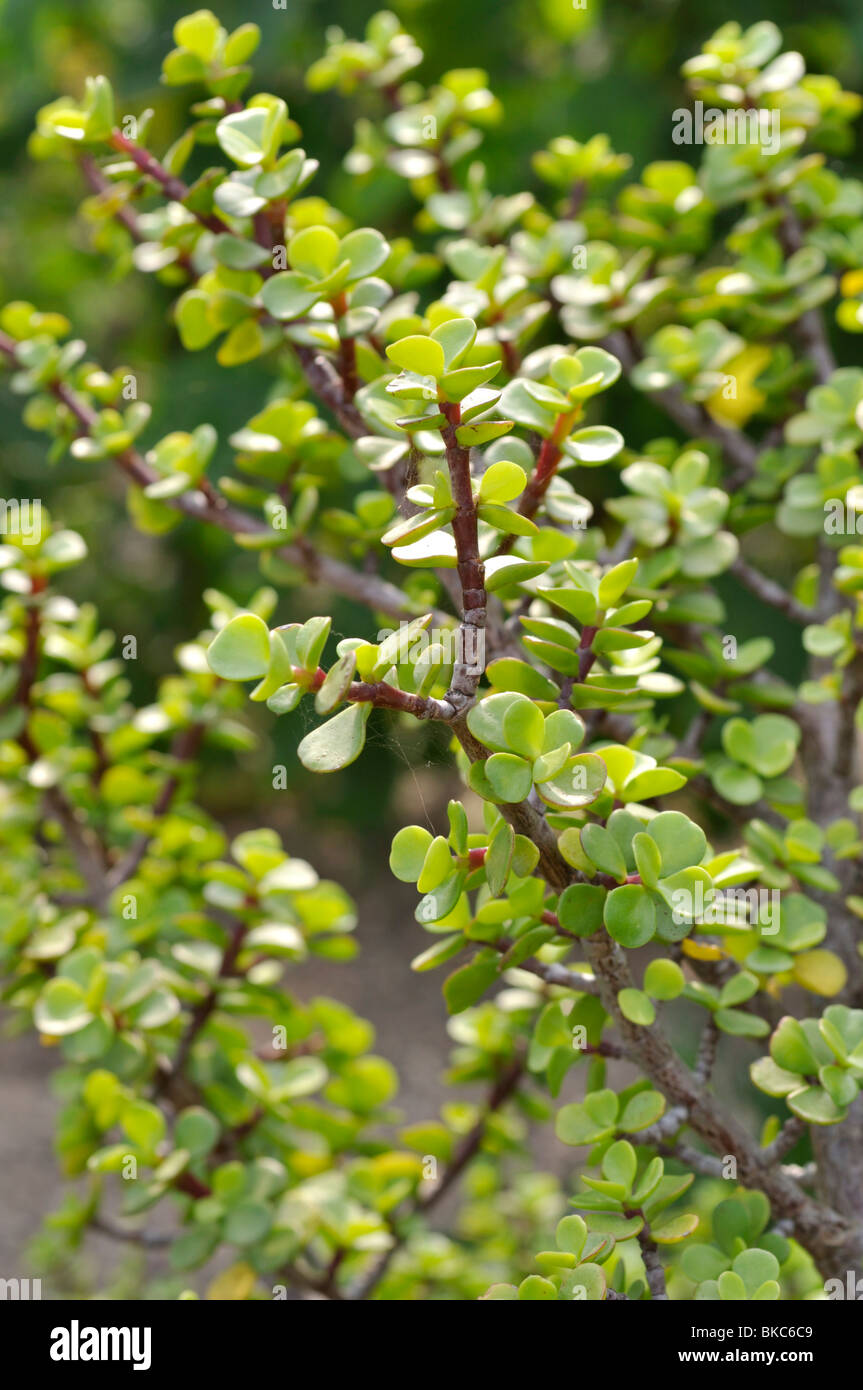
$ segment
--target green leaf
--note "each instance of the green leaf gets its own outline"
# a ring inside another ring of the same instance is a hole
[[[72,979],[58,977],[48,981],[41,993],[34,1008],[34,1021],[40,1033],[50,1036],[63,1036],[76,1033],[87,1026],[94,1016],[88,1005],[85,991]]]
[[[576,1103],[564,1106],[558,1113],[555,1124],[555,1132],[559,1141],[569,1146],[585,1146],[598,1141],[604,1136],[613,1132],[614,1116],[609,1121],[605,1122],[588,1113],[584,1105]]]
[[[260,292],[261,301],[265,309],[272,317],[283,321],[301,317],[317,301],[318,296],[306,276],[293,272],[284,271],[276,274],[266,281]]]
[[[339,770],[349,765],[358,757],[365,743],[366,727],[371,710],[371,704],[353,704],[305,736],[298,748],[298,755],[303,765],[312,772],[327,773]]]
[[[246,270],[253,269],[269,261],[269,256],[266,250],[254,243],[229,234],[217,235],[212,246],[213,253],[220,264],[236,270]]]
[[[724,1252],[732,1256],[738,1254],[738,1241],[747,1242],[749,1236],[750,1218],[746,1207],[741,1200],[731,1198],[721,1202],[714,1208],[712,1219],[714,1238]]]
[[[669,959],[660,958],[652,961],[647,966],[644,977],[644,988],[651,997],[657,1000],[671,1000],[678,997],[685,989],[685,976],[677,963]]]
[[[211,317],[209,310],[210,299],[204,292],[192,288],[179,297],[174,308],[175,319],[182,344],[188,351],[197,351],[208,345],[219,333],[219,326]]]
[[[763,1249],[751,1248],[742,1252],[734,1259],[732,1269],[743,1281],[750,1299],[765,1282],[778,1280],[780,1271],[779,1263],[774,1255]]]
[[[740,971],[724,984],[719,994],[719,1002],[722,1007],[729,1008],[745,1002],[757,992],[759,986],[757,977],[747,971]]]
[[[644,885],[651,889],[656,889],[662,869],[662,863],[660,851],[654,840],[644,833],[640,832],[634,835],[631,844],[635,862],[635,867]]]
[[[642,801],[652,798],[667,795],[681,788],[686,783],[686,777],[674,769],[668,768],[654,768],[638,774],[625,784],[625,798],[627,802]]]
[[[224,64],[228,67],[233,67],[244,63],[256,50],[260,42],[261,32],[257,24],[251,23],[244,23],[232,32],[226,42],[222,56]]]
[[[489,892],[495,897],[503,892],[513,859],[515,843],[515,835],[511,826],[504,820],[499,820],[490,838],[484,865]]]
[[[224,679],[237,681],[262,678],[266,673],[270,662],[270,636],[268,628],[261,618],[251,612],[233,617],[216,635],[207,652],[207,660],[214,673]]]
[[[544,572],[548,567],[548,561],[527,561],[512,555],[491,556],[485,563],[486,590],[491,593],[531,580]]]
[[[522,701],[523,697],[514,692],[499,692],[483,698],[468,711],[467,720],[469,730],[483,745],[495,751],[506,751],[508,746],[504,735],[503,722],[505,714],[509,709]]]
[[[315,709],[320,714],[327,714],[345,698],[353,680],[356,669],[357,660],[355,651],[345,653],[329,670],[315,697]]]
[[[825,1066],[820,1068],[818,1075],[820,1083],[827,1091],[837,1106],[844,1108],[850,1105],[856,1099],[858,1091],[857,1082],[847,1071],[837,1066]]]
[[[389,860],[389,866],[395,877],[401,881],[416,883],[420,875],[429,848],[434,837],[423,826],[405,826],[397,832],[393,840]]]
[[[254,360],[273,344],[273,333],[279,333],[274,329],[269,329],[265,332],[253,318],[247,318],[232,328],[217,352],[217,360],[221,366],[233,366]],[[257,538],[248,533],[238,532],[236,536],[236,544],[248,544]]]
[[[537,791],[547,804],[568,809],[576,809],[588,805],[597,800],[604,790],[606,779],[606,770],[602,759],[592,753],[580,754],[569,760],[569,765],[548,781],[537,783]]]
[[[270,634],[270,659],[268,669],[264,679],[250,692],[250,699],[259,702],[270,699],[286,684],[291,683],[293,674],[292,653],[285,639],[287,635],[278,629]]]
[[[581,624],[592,624],[597,621],[598,603],[596,596],[588,589],[549,588],[540,589],[541,596],[556,606],[561,608]]]
[[[228,157],[243,168],[251,168],[263,160],[266,148],[266,133],[270,114],[268,110],[258,107],[232,113],[222,118],[216,126],[216,137],[221,148]]]
[[[417,888],[421,895],[435,890],[450,876],[453,870],[453,861],[448,841],[442,835],[434,838],[428,848],[417,883]]]
[[[637,1161],[635,1151],[630,1143],[624,1140],[620,1140],[610,1146],[603,1157],[601,1166],[603,1175],[608,1181],[620,1185],[629,1193],[634,1182],[637,1170]]]
[[[328,226],[320,225],[305,228],[295,234],[288,243],[287,252],[288,261],[293,269],[314,280],[322,280],[334,269],[339,255],[339,238]]]
[[[497,798],[504,803],[516,803],[525,799],[531,790],[532,777],[530,764],[516,755],[505,753],[496,753],[484,762],[484,772]]]
[[[655,1008],[646,993],[634,988],[624,988],[618,992],[618,1004],[624,1016],[631,1022],[637,1025],[647,1027],[654,1023],[656,1016]]]
[[[566,454],[580,463],[590,466],[595,466],[608,461],[621,451],[624,444],[623,436],[614,428],[607,426],[592,426],[577,431],[566,440],[563,447]]]
[[[476,339],[477,327],[473,320],[468,318],[457,318],[447,320],[432,330],[431,337],[441,344],[444,351],[447,371],[457,367]]]
[[[607,1285],[605,1271],[598,1266],[589,1261],[566,1274],[560,1287],[560,1292],[563,1297],[590,1302],[601,1302],[606,1296]]]
[[[461,872],[456,872],[436,889],[425,895],[417,906],[415,913],[416,920],[423,925],[435,923],[448,916],[454,910],[462,891],[466,875]]]
[[[589,1224],[592,1232],[601,1232],[610,1234],[619,1242],[635,1237],[644,1229],[644,1221],[642,1217],[637,1215],[627,1218],[617,1212],[603,1211],[595,1211],[590,1217]],[[573,1205],[585,1207],[583,1198],[574,1199]]]
[[[171,1268],[178,1271],[182,1271],[199,1267],[207,1261],[213,1253],[220,1240],[220,1228],[215,1225],[200,1225],[189,1228],[171,1244],[169,1256]]]
[[[214,57],[222,31],[218,21],[210,10],[199,10],[178,20],[173,27],[173,36],[177,46],[187,50],[207,63]]]
[[[633,580],[638,569],[638,560],[630,559],[621,562],[608,571],[599,582],[598,596],[600,607],[607,609],[617,604]]]
[[[132,1143],[147,1153],[153,1152],[166,1134],[166,1124],[164,1116],[157,1106],[143,1100],[135,1100],[124,1107],[120,1115],[120,1125]]]
[[[445,368],[444,348],[433,338],[420,335],[410,335],[391,345],[386,350],[386,355],[397,367],[424,377],[431,377],[437,380],[444,374]]]
[[[677,922],[691,922],[699,920],[705,908],[711,904],[715,895],[713,882],[708,872],[699,866],[679,870],[665,878],[658,884],[658,892],[672,911]]]
[[[642,1206],[658,1189],[662,1180],[664,1172],[664,1161],[659,1157],[655,1157],[649,1162],[632,1194],[632,1204],[636,1206]]]
[[[541,710],[529,700],[519,700],[511,705],[504,713],[502,723],[502,731],[508,749],[523,758],[534,760],[543,752],[545,735],[545,723]]]
[[[662,1245],[678,1244],[697,1229],[699,1223],[698,1216],[692,1213],[673,1216],[658,1226],[654,1226],[651,1222],[650,1233],[653,1242]]]
[[[763,783],[755,773],[727,760],[716,766],[710,773],[711,780],[718,793],[733,805],[750,805],[757,801],[763,793]]]
[[[297,1098],[312,1094],[321,1089],[327,1079],[328,1074],[326,1066],[320,1058],[312,1056],[294,1058],[279,1064],[278,1073],[278,1082],[274,1090],[273,1098],[278,1101]]]
[[[846,1110],[838,1106],[827,1091],[819,1086],[810,1086],[793,1093],[787,1097],[787,1104],[794,1114],[808,1123],[823,1125],[830,1125],[838,1123],[845,1117]]]
[[[488,664],[486,675],[493,686],[500,692],[520,692],[534,699],[547,700],[556,700],[559,694],[559,689],[556,684],[527,663],[514,658],[500,658]]]
[[[343,238],[339,248],[339,259],[348,261],[350,268],[350,282],[372,275],[384,264],[390,253],[390,246],[380,232],[371,228],[358,228]]]
[[[584,1108],[594,1121],[603,1125],[612,1125],[619,1111],[619,1099],[615,1092],[607,1088],[597,1091],[590,1092],[585,1096]]]
[[[773,1060],[778,1066],[786,1071],[803,1075],[810,1075],[817,1072],[818,1062],[801,1023],[789,1015],[782,1019],[771,1037],[770,1054]]]
[[[781,715],[760,715],[753,722],[752,729],[754,740],[751,759],[751,764],[758,773],[767,778],[778,776],[792,764],[801,735],[799,726],[793,720]]]
[[[687,816],[679,812],[667,811],[653,817],[646,828],[646,832],[656,843],[662,859],[662,876],[666,877],[682,869],[701,863],[707,850],[707,841],[703,830]]]
[[[584,850],[597,868],[617,879],[626,878],[626,864],[616,840],[608,830],[601,826],[589,823],[583,830],[581,837]]]
[[[588,1234],[585,1221],[577,1215],[569,1215],[562,1218],[556,1229],[556,1243],[559,1250],[570,1253],[577,1259],[581,1256]]]
[[[761,715],[751,723],[739,718],[727,720],[722,730],[722,743],[727,754],[737,762],[743,764],[764,777],[774,777],[785,771],[792,763],[800,737],[800,730],[792,720],[780,715]]]
[[[665,1099],[661,1093],[651,1090],[645,1090],[636,1093],[626,1104],[618,1123],[619,1129],[627,1133],[637,1132],[654,1124],[665,1112]]]
[[[453,973],[444,983],[443,992],[448,1011],[452,1015],[459,1013],[475,1004],[492,984],[499,980],[498,959],[495,952],[481,952],[474,960]]]
[[[516,463],[500,460],[490,465],[480,479],[479,498],[481,502],[506,503],[520,496],[527,484],[527,477],[523,469]]]
[[[606,897],[606,890],[600,886],[588,884],[574,884],[565,889],[558,902],[557,915],[562,926],[579,936],[591,936],[603,926],[603,910]]]
[[[177,1147],[188,1151],[193,1159],[202,1157],[209,1153],[217,1142],[220,1131],[219,1122],[213,1114],[201,1107],[195,1106],[182,1111],[178,1116],[173,1135],[174,1142]]]
[[[786,1096],[801,1087],[800,1074],[786,1070],[779,1066],[769,1057],[762,1057],[750,1066],[750,1074],[754,1084],[766,1094],[777,1097]]]
[[[681,1263],[684,1272],[694,1283],[700,1283],[706,1280],[715,1280],[728,1266],[728,1258],[713,1246],[704,1244],[690,1244],[683,1253]]]
[[[518,1289],[518,1300],[539,1301],[544,1300],[557,1301],[557,1289],[552,1282],[537,1275],[530,1275],[523,1280]]]
[[[451,800],[447,807],[447,815],[450,828],[449,842],[456,854],[463,857],[468,851],[469,827],[467,814],[462,803],[456,800]]]
[[[653,937],[656,923],[656,914],[653,901],[645,888],[639,885],[625,885],[610,891],[604,905],[604,922],[609,934],[622,945],[629,948],[636,948],[644,945]]]
[[[266,1236],[272,1223],[272,1216],[268,1207],[262,1202],[246,1200],[231,1208],[226,1216],[223,1235],[228,1243],[243,1246],[255,1245]]]
[[[366,1055],[353,1059],[343,1066],[341,1075],[333,1078],[327,1088],[326,1097],[333,1103],[366,1115],[390,1101],[398,1089],[398,1077],[394,1067],[384,1058],[371,1055]]]
[[[714,1016],[716,1023],[722,1031],[734,1036],[763,1037],[769,1032],[769,1023],[756,1015],[736,1010],[721,1008],[716,1011]]]

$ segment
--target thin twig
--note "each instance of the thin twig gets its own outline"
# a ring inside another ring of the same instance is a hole
[[[317,551],[304,538],[277,548],[276,553],[289,564],[305,572],[309,579],[320,582],[340,593],[388,616],[406,620],[416,615],[399,588],[375,574],[363,573],[329,556]],[[272,536],[272,528],[261,520],[237,509],[215,494],[208,495],[199,487],[164,500],[164,504],[188,516],[217,526],[233,535],[255,537]],[[124,472],[137,487],[145,488],[160,476],[137,450],[131,448],[112,456],[113,463]],[[98,420],[98,413],[63,382],[55,382],[53,392],[72,413],[84,433],[91,434]],[[0,351],[16,365],[23,366],[17,354],[17,344],[7,334],[0,332]],[[452,620],[444,614],[434,614],[444,626]]]
[[[731,573],[761,601],[802,625],[806,625],[815,621],[816,614],[802,605],[788,590],[763,574],[740,556],[731,565]]]

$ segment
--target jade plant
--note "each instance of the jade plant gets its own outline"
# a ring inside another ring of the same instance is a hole
[[[221,444],[202,407],[180,401],[173,432],[154,438],[148,405],[125,394],[128,366],[97,362],[52,306],[13,300],[0,313],[0,353],[28,427],[49,437],[50,456],[122,478],[133,522],[157,540],[179,525],[224,531],[263,580],[254,593],[207,590],[169,673],[136,704],[119,642],[60,582],[93,545],[35,503],[6,501],[2,539],[0,925],[6,1004],[58,1054],[59,1159],[72,1186],[42,1248],[74,1250],[92,1228],[165,1253],[190,1298],[211,1258],[221,1261],[213,1299],[755,1300],[823,1296],[825,1283],[863,1265],[863,941],[858,738],[863,719],[863,557],[847,515],[863,482],[863,375],[852,365],[863,274],[859,185],[835,167],[862,102],[828,76],[809,73],[772,23],[724,24],[682,72],[691,99],[777,118],[781,137],[765,145],[756,124],[635,173],[602,133],[550,134],[517,195],[490,189],[482,138],[507,118],[485,71],[453,69],[428,88],[415,77],[423,53],[392,13],[376,14],[359,40],[334,29],[306,77],[316,100],[363,99],[345,178],[401,180],[413,233],[355,224],[323,197],[284,94],[254,92],[255,23],[228,32],[208,9],[178,21],[163,82],[190,92],[190,124],[167,150],[154,148],[145,112],[131,134],[104,76],[39,111],[31,155],[79,166],[93,243],[119,273],[149,275],[185,350],[213,354],[222,368],[265,362],[256,410]],[[372,1026],[329,995],[307,997],[302,963],[349,961],[364,937],[350,898],[266,826],[229,835],[196,797],[207,759],[243,763],[253,742],[246,692],[260,730],[295,719],[303,768],[332,779],[362,754],[369,730],[426,727],[449,802],[445,819],[396,829],[389,869],[418,893],[404,948],[416,972],[442,971],[455,1091],[436,1117],[404,1125],[393,1064],[375,1053]],[[557,1135],[559,1177],[534,1170],[532,1132],[545,1124]],[[338,596],[353,600],[351,627],[327,610]],[[620,431],[634,395],[645,427]]]

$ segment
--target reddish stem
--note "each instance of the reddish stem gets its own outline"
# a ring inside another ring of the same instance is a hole
[[[168,172],[153,155],[127,137],[118,129],[114,129],[109,139],[111,146],[131,159],[144,174],[158,183],[169,198],[184,205],[189,193],[189,188],[182,180]],[[188,208],[201,224],[217,234],[224,233],[227,229],[224,223],[215,215],[196,212]]]

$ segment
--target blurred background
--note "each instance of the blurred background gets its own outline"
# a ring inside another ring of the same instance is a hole
[[[160,68],[176,20],[196,6],[177,0],[0,0],[0,302],[18,298],[65,313],[105,367],[128,364],[154,414],[144,442],[209,421],[220,433],[215,476],[231,462],[227,437],[262,406],[277,369],[265,360],[225,371],[212,352],[183,353],[170,319],[170,290],[137,273],[117,281],[75,210],[84,193],[75,165],[31,162],[25,150],[37,109],[64,92],[79,95],[88,74],[107,73],[115,87],[119,113],[157,112],[147,142],[159,153],[184,129],[190,90],[160,86]],[[726,0],[589,0],[582,10],[570,0],[403,0],[391,5],[426,54],[416,77],[429,84],[450,67],[483,67],[506,115],[480,150],[493,192],[539,191],[530,166],[531,153],[562,133],[584,140],[604,130],[615,148],[633,155],[633,174],[651,159],[679,159],[688,153],[671,143],[671,111],[684,101],[678,68],[723,21],[773,19],[814,70],[830,72],[852,91],[863,88],[863,13],[858,0],[822,0],[816,8],[790,0],[761,0],[756,9]],[[207,769],[201,800],[234,831],[256,823],[276,826],[290,849],[341,881],[358,900],[360,956],[351,966],[310,964],[296,980],[297,992],[341,995],[378,1027],[377,1049],[395,1060],[404,1078],[400,1100],[408,1117],[431,1117],[441,1102],[447,1038],[438,981],[412,975],[407,962],[425,943],[413,919],[415,891],[392,880],[385,859],[397,826],[413,820],[437,828],[456,782],[439,770],[446,753],[434,729],[398,730],[379,720],[362,759],[335,778],[312,778],[293,757],[305,727],[300,717],[277,720],[263,711],[258,752],[239,758],[215,757]],[[171,671],[173,648],[206,625],[201,589],[213,585],[242,602],[260,583],[255,560],[212,531],[187,521],[166,537],[143,536],[128,521],[122,486],[102,464],[46,463],[44,442],[22,427],[16,403],[0,388],[0,494],[42,498],[53,515],[84,533],[90,560],[69,577],[74,598],[98,601],[104,626],[138,638],[138,661],[130,664],[138,698],[149,700],[159,677]],[[358,224],[378,225],[388,234],[412,234],[416,207],[404,182],[387,174],[365,186],[341,168],[357,114],[379,114],[374,93],[350,99],[306,92],[302,75],[323,50],[325,29],[336,24],[357,38],[378,6],[370,0],[291,0],[287,9],[274,9],[270,0],[214,0],[212,7],[227,28],[252,20],[264,30],[249,94],[266,89],[284,97],[321,169],[309,192],[324,195]],[[50,1147],[54,1103],[47,1085],[51,1061],[31,1040],[3,1041],[0,1083],[0,1275],[22,1272],[21,1251],[61,1192]],[[646,401],[626,393],[616,423],[635,446],[668,428]],[[308,591],[287,591],[281,600],[278,621],[300,620],[323,608]],[[368,632],[368,616],[340,602],[333,626],[338,633]],[[778,670],[795,677],[794,659],[781,651],[782,619],[749,619],[779,640]],[[288,767],[289,789],[272,791],[272,765]]]

